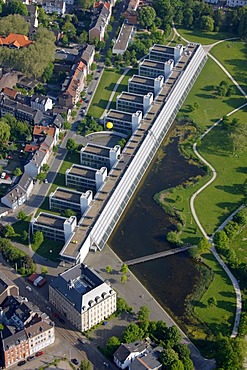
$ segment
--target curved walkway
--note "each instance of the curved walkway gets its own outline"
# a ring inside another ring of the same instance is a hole
[[[237,279],[233,275],[227,266],[223,261],[217,252],[214,245],[213,240],[213,236],[209,237],[203,227],[196,213],[194,205],[195,199],[198,195],[214,181],[217,177],[217,173],[213,166],[201,156],[197,150],[197,145],[196,141],[193,145],[193,150],[197,157],[205,164],[211,169],[213,175],[209,181],[193,194],[190,200],[190,205],[191,211],[197,225],[205,238],[210,242],[211,246],[211,252],[222,267],[230,279],[233,285],[235,291],[236,297],[236,309],[234,325],[232,331],[232,337],[236,337],[238,333],[238,328],[240,320],[242,307],[242,302],[241,291]],[[209,53],[207,54],[215,61],[231,80],[243,95],[247,99],[246,93],[239,85],[226,69],[218,60]],[[203,138],[214,128],[221,122],[222,118],[216,122],[208,129],[201,135],[200,140]],[[230,220],[239,209],[238,209],[225,220],[220,226],[217,231],[222,229],[226,224]],[[229,116],[241,109],[247,105],[246,103],[226,114]],[[174,26],[173,28],[175,33],[187,42],[190,42],[180,35]],[[212,43],[212,47],[219,43],[217,42],[213,44]],[[222,40],[222,42],[228,40],[228,39]]]

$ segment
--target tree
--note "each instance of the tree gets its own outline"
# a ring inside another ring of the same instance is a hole
[[[33,244],[35,244],[35,246],[39,246],[43,243],[44,239],[43,233],[41,231],[37,230],[33,235]]]
[[[201,28],[206,31],[208,32],[212,32],[214,29],[214,19],[212,17],[205,15],[201,17]]]
[[[119,297],[117,297],[117,313],[120,314],[123,312],[127,312],[131,313],[132,311],[132,307],[131,307],[127,304],[123,298]]]
[[[76,35],[76,29],[72,22],[67,21],[62,27],[62,30],[66,36],[67,36],[69,40],[73,39]]]
[[[21,220],[25,220],[27,216],[25,212],[23,210],[19,212],[17,216],[18,219]]]
[[[144,305],[140,307],[138,314],[138,319],[141,321],[147,321],[149,318],[150,313],[150,309],[146,306]]]
[[[126,274],[128,273],[128,267],[126,263],[123,263],[120,270],[121,273]]]
[[[165,341],[170,347],[174,347],[176,345],[180,342],[182,338],[181,334],[176,326],[175,327],[174,325],[168,328],[167,328],[166,332],[166,336]]]
[[[233,148],[233,152],[235,153],[236,151],[241,152],[245,150],[247,142],[247,124],[245,123],[244,123],[236,126],[235,125],[231,134],[230,133],[230,138],[232,142]]]
[[[122,275],[121,278],[121,283],[123,283],[124,284],[127,280],[127,276],[126,275]]]
[[[239,227],[238,223],[237,223],[233,221],[229,221],[225,227],[224,226],[224,230],[226,234],[230,240],[236,235],[239,229]]]
[[[54,64],[51,62],[49,62],[47,66],[44,69],[44,71],[42,77],[44,82],[48,82],[51,78],[53,73],[54,68]]]
[[[241,209],[238,213],[234,215],[233,220],[233,221],[238,223],[241,226],[245,226],[247,223],[247,208],[242,208],[244,209]],[[245,196],[247,196],[247,180],[245,185],[246,187],[246,192]]]
[[[66,130],[70,130],[71,128],[71,123],[70,123],[67,121],[65,121],[64,124],[64,129]]]
[[[14,228],[10,225],[6,225],[4,228],[4,229],[3,233],[6,238],[10,238],[16,235]]]
[[[1,143],[0,145],[2,146],[7,144],[9,140],[10,134],[10,126],[5,122],[4,121],[2,118],[0,121],[0,143]]]
[[[111,269],[113,268],[109,265],[106,266],[106,271],[107,273],[111,273],[113,269]]]
[[[76,216],[76,212],[74,210],[70,209],[66,209],[64,212],[65,217],[70,218],[68,217],[75,216]]]
[[[153,25],[156,15],[155,9],[150,6],[143,6],[145,7],[141,7],[141,8],[138,15],[138,19],[140,23],[143,27],[148,28]]]
[[[164,349],[161,355],[161,362],[165,369],[170,369],[170,367],[173,363],[177,363],[177,362],[179,359],[178,354],[171,348],[169,347]]]
[[[229,239],[224,230],[220,230],[214,234],[213,241],[216,247],[217,248],[221,249],[225,249],[226,248],[229,241]]]
[[[0,324],[0,331],[3,331],[4,329],[4,325],[2,324]]]
[[[238,31],[238,35],[241,39],[246,40],[247,38],[247,11],[246,6],[239,9],[239,22]]]
[[[173,231],[169,231],[167,235],[167,241],[170,243],[175,244],[179,246],[181,245],[181,241],[180,237],[179,232]]]
[[[42,173],[42,172],[38,174],[37,177],[37,178],[40,182],[41,183],[45,180],[46,176],[46,173]]]
[[[46,275],[48,272],[48,270],[46,266],[43,266],[41,270],[41,274],[44,275]]]
[[[22,233],[22,237],[21,237],[23,242],[26,242],[28,239],[28,232],[25,230],[24,229]]]
[[[106,345],[107,354],[108,356],[112,356],[113,354],[120,345],[121,344],[119,339],[115,336],[113,336],[109,338]]]
[[[67,141],[66,146],[67,150],[73,152],[71,151],[76,151],[78,147],[78,146],[76,142],[73,138],[69,138]]]
[[[91,370],[92,367],[90,362],[86,360],[83,360],[80,365],[80,370]]]
[[[139,327],[138,325],[134,323],[130,323],[126,328],[123,334],[121,342],[128,343],[134,342],[135,341],[139,339],[140,341],[143,337],[143,332]]]
[[[25,255],[23,259],[23,265],[25,265],[25,268],[29,270],[31,270],[32,269],[34,264],[33,260],[30,256],[26,255]]]
[[[204,253],[210,249],[210,244],[208,240],[209,239],[207,239],[204,237],[202,237],[199,241],[198,246],[199,252],[200,250],[200,254]]]
[[[79,35],[78,39],[78,43],[82,45],[86,43],[88,39],[88,35],[86,31],[84,31]]]
[[[18,167],[17,166],[13,172],[13,175],[16,176],[17,176],[17,177],[22,175],[22,172],[20,168]]]
[[[12,0],[11,2],[7,2],[7,3],[3,5],[3,13],[4,15],[15,14],[19,14],[25,16],[29,15],[28,14],[27,8],[25,4],[18,0]]]
[[[211,306],[216,306],[217,305],[217,301],[215,297],[210,297],[208,300],[208,305]]]

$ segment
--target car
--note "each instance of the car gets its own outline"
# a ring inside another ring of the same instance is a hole
[[[19,361],[17,365],[20,366],[22,366],[26,364],[26,361],[24,360],[20,361]]]
[[[33,289],[29,286],[26,286],[26,288],[30,293],[32,290]]]
[[[79,363],[79,361],[75,358],[74,357],[71,361],[73,364],[78,365]]]
[[[55,312],[53,312],[53,316],[56,318],[59,318],[59,314]]]
[[[108,321],[104,321],[103,324],[104,326],[108,325]]]
[[[1,177],[1,179],[5,179],[6,175],[6,172],[2,172]]]
[[[65,324],[65,320],[61,318],[59,318],[59,322],[63,324]]]
[[[45,308],[49,311],[51,311],[51,308],[48,306]]]
[[[7,158],[8,159],[13,159],[13,156],[12,155],[8,155]]]
[[[34,354],[33,356],[29,356],[27,359],[27,361],[31,361],[35,359],[35,358]]]
[[[45,185],[46,184],[48,183],[48,179],[46,178],[44,181]]]
[[[42,351],[40,351],[36,353],[35,356],[38,357],[44,354],[44,352]]]
[[[103,365],[108,368],[109,368],[109,364],[107,362],[103,362]]]

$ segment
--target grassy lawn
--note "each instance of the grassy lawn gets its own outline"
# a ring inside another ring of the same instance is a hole
[[[120,93],[124,91],[128,91],[128,82],[129,78],[133,76],[134,74],[138,74],[138,70],[137,69],[133,69],[131,68],[126,74],[123,78],[120,85],[118,87],[115,94],[114,95],[113,99],[110,106],[110,109],[116,109],[116,101],[117,97]]]
[[[211,51],[211,54],[215,56],[224,66],[245,91],[247,91],[247,70],[246,66],[247,54],[247,45],[245,42],[237,41],[228,41],[215,46]]]
[[[246,178],[246,173],[244,169],[247,167],[247,150],[234,156],[231,151],[232,146],[228,136],[228,132],[219,126],[214,129],[203,139],[202,144],[199,150],[203,157],[211,163],[216,170],[218,175],[215,181],[201,193],[197,196],[195,203],[196,212],[203,226],[208,234],[212,234],[216,227],[220,225],[228,215],[234,211],[242,202],[243,198],[241,186]]]
[[[201,302],[195,302],[195,306],[194,311],[197,317],[207,325],[208,325],[214,334],[222,333],[222,335],[230,335],[232,328],[234,320],[235,310],[235,305],[236,301],[235,296],[234,289],[229,279],[223,270],[215,259],[212,254],[203,254],[203,259],[206,264],[213,269],[214,273],[214,279],[200,301]],[[208,303],[208,299],[214,297],[218,304],[210,306]]]
[[[195,30],[190,30],[178,27],[177,28],[178,32],[180,33],[182,37],[186,38],[188,41],[193,42],[202,43],[200,44],[208,45],[216,42],[222,40],[233,37],[235,37],[235,35],[230,33],[224,32],[206,32],[201,30],[193,29]]]
[[[220,118],[242,104],[243,104],[247,101],[242,96],[239,91],[235,88],[235,94],[230,97],[220,98],[215,98],[211,95],[214,91],[214,86],[218,85],[222,81],[228,81],[231,86],[232,84],[225,74],[213,60],[209,59],[195,83],[180,112],[184,114],[188,114],[198,125],[204,129],[210,126]],[[200,107],[193,112],[188,112],[188,105],[193,105],[196,101]]]
[[[240,263],[246,263],[247,261],[247,247],[246,249],[247,243],[247,227],[246,227],[241,230],[241,231],[230,243],[230,248],[234,250],[238,259],[239,259]]]
[[[123,71],[119,71],[119,72],[114,69],[105,69],[103,73],[97,89],[95,93],[92,101],[89,108],[88,113],[90,115],[96,118],[100,118],[106,107],[113,89],[114,89],[116,83],[121,76]]]
[[[39,209],[38,209],[36,213],[36,217],[41,212],[47,212],[59,215],[60,214],[59,212],[51,211],[49,208],[49,194],[54,191],[58,187],[64,187],[68,188],[65,183],[65,174],[66,170],[70,168],[73,164],[80,164],[80,162],[79,153],[75,152],[69,153],[71,152],[68,152],[56,176],[54,181],[49,190],[49,192],[45,198]]]
[[[59,257],[59,253],[63,247],[64,245],[64,243],[54,241],[54,240],[45,239],[41,245],[39,246],[34,245],[36,244],[32,244],[32,248],[34,252],[35,252],[41,256],[55,262],[57,262]]]

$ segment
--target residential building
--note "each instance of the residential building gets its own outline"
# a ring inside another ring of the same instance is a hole
[[[84,148],[83,146],[80,152],[80,163],[85,166],[91,167],[99,169],[102,167],[106,167],[109,171],[113,166],[119,157],[120,157],[121,149],[119,145],[114,146],[113,148],[99,145],[98,144],[88,143]]]
[[[116,41],[115,42],[112,50],[113,54],[117,54],[116,55],[120,54],[124,54],[124,53],[127,49],[130,42],[133,36],[134,32],[134,26],[130,24],[126,23],[126,20],[122,25],[121,29],[120,30]]]
[[[231,7],[235,7],[239,6],[237,7],[247,6],[247,0],[227,0],[226,3],[227,6]]]
[[[128,367],[135,358],[143,356],[149,353],[152,349],[150,345],[149,341],[140,341],[138,340],[134,343],[125,343],[120,345],[118,349],[114,352],[113,357],[114,361],[119,368],[124,369]]]
[[[141,357],[136,357],[133,362],[131,362],[129,366],[129,370],[155,370],[162,369],[162,365],[159,359],[164,348],[160,347],[156,347],[149,353]]]
[[[133,75],[128,81],[128,92],[132,93],[145,95],[150,92],[152,93],[155,98],[161,90],[164,82],[164,78],[163,76],[159,76],[155,78],[145,77],[146,76]]]
[[[119,111],[134,113],[140,110],[143,114],[144,116],[146,113],[149,109],[153,101],[153,94],[150,92],[145,95],[135,94],[126,92],[122,92],[121,94],[117,96],[116,107]]]
[[[90,45],[88,44],[85,50],[83,50],[81,57],[82,62],[86,65],[87,73],[88,74],[90,73],[92,62],[93,64],[95,52],[95,48],[94,45]]]
[[[16,364],[20,361],[25,359],[36,352],[54,343],[55,339],[55,335],[54,324],[46,314],[39,311],[39,308],[21,297],[13,297],[12,295],[5,298],[1,305],[0,323],[4,325],[4,329],[0,331],[0,359],[2,367],[7,368]]]
[[[107,176],[107,168],[103,167],[99,169],[92,168],[85,166],[76,165],[72,165],[71,169],[66,170],[65,178],[66,186],[70,187],[75,188],[80,191],[84,191],[91,190],[95,194],[99,189],[101,187]]]
[[[20,78],[16,84],[17,87],[19,88],[23,88],[30,91],[31,90],[33,90],[36,86],[38,82],[32,79],[28,78],[24,76]]]
[[[29,39],[33,41],[35,39],[35,35],[38,28],[38,8],[36,4],[27,4],[27,7],[28,15],[24,17],[26,21],[29,25],[28,35]]]
[[[107,318],[116,311],[116,304],[117,294],[94,270],[83,264],[78,264],[61,274],[50,283],[49,288],[49,299],[56,309],[62,313],[77,329],[83,332],[88,330]]]
[[[19,48],[27,47],[33,43],[33,41],[29,40],[27,36],[20,34],[11,33],[6,37],[4,37],[0,36],[0,46],[7,46],[10,48],[21,49]]]
[[[9,296],[18,296],[19,294],[19,287],[18,287],[5,275],[4,275],[3,271],[1,271],[0,286],[0,306],[4,300]]]
[[[111,15],[111,5],[109,2],[105,1],[104,3],[97,3],[100,5],[96,8],[98,9],[98,13],[93,16],[89,31],[89,41],[93,41],[96,37],[99,41],[104,41],[104,37],[108,23],[109,23]]]
[[[51,110],[53,106],[53,102],[52,101],[49,97],[38,95],[37,96],[36,94],[32,96],[30,100],[31,106],[34,109],[41,110],[39,111],[46,112],[47,110]]]
[[[54,145],[54,138],[49,135],[47,135],[44,141],[40,144],[38,149],[34,152],[32,157],[28,163],[24,166],[24,170],[26,174],[34,178],[38,177],[37,176],[41,171],[43,165],[48,161],[49,157],[52,152],[52,149]]]
[[[33,181],[32,177],[25,173],[21,176],[21,177],[17,185],[16,185],[10,190],[1,198],[1,202],[5,205],[10,208],[14,211],[15,210],[27,201],[30,197],[33,187]]]
[[[53,138],[53,145],[55,145],[58,143],[59,137],[59,129],[55,126],[51,126],[35,125],[33,129],[33,139],[35,142],[39,142],[43,141],[46,137],[48,135]]]
[[[88,207],[90,204],[93,198],[93,194],[91,190],[89,190],[84,193],[79,192],[77,191],[59,187],[53,192],[49,194],[49,208],[52,210],[58,210],[61,212],[70,209],[82,215]]]
[[[26,121],[34,125],[39,123],[43,117],[43,115],[41,111],[32,108],[8,97],[9,96],[2,96],[2,98],[0,104],[0,114],[2,118],[6,113],[9,113],[16,117],[16,119],[22,121]]]
[[[43,233],[45,238],[54,240],[60,242],[66,242],[70,238],[73,233],[77,223],[77,220],[75,216],[72,216],[68,218],[55,215],[43,212],[40,212],[39,215],[31,220],[31,226],[32,234],[39,230]]]
[[[139,75],[149,77],[156,78],[160,76],[164,76],[164,79],[167,80],[170,75],[173,68],[174,64],[173,60],[169,60],[165,62],[161,62],[153,60],[144,59],[139,65]]]
[[[136,25],[138,22],[138,9],[137,11],[139,4],[139,0],[129,0],[127,8],[122,14],[122,15],[129,24]]]
[[[110,110],[104,118],[104,126],[106,127],[107,122],[111,122],[113,125],[113,130],[121,133],[128,134],[128,135],[134,132],[140,124],[140,123],[142,119],[142,111],[138,111],[134,113],[130,113],[116,110]]]
[[[175,65],[176,65],[180,58],[184,50],[185,49],[183,45],[177,45],[174,47],[163,45],[158,44],[154,44],[149,50],[149,59],[155,61],[166,62],[170,60],[173,60]]]
[[[87,68],[83,61],[80,61],[77,65],[74,72],[73,73],[72,77],[68,76],[65,80],[62,86],[62,88],[60,94],[58,98],[59,104],[62,108],[63,107],[73,108],[78,101],[80,97],[80,94],[83,89],[84,86]]]
[[[55,13],[56,13],[59,15],[64,15],[66,11],[66,2],[63,0],[44,0],[42,3],[42,7],[46,13],[50,14]]]
[[[20,92],[11,88],[7,87],[5,87],[4,89],[3,87],[2,93],[5,97],[6,96],[11,99],[15,100],[18,94],[20,94]]]

